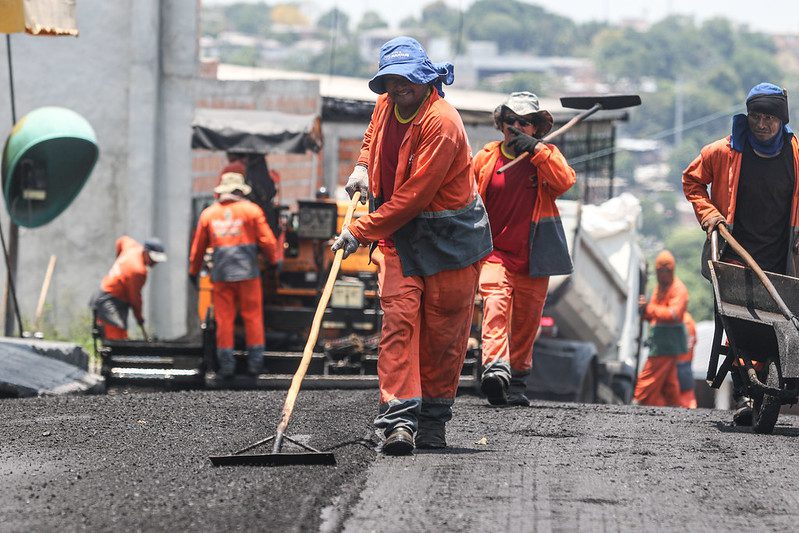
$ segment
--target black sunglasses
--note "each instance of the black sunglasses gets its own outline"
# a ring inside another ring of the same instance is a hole
[[[517,122],[520,126],[524,127],[532,125],[532,122],[521,118],[516,116],[510,117],[512,116],[507,116],[503,118],[503,122],[508,125],[513,125]]]

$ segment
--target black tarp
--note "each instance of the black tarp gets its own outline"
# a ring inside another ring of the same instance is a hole
[[[193,124],[192,148],[214,150],[247,154],[288,153],[303,153],[308,150],[319,151],[323,145],[319,115],[309,115],[293,114],[271,111],[240,109],[214,109],[196,108]]]

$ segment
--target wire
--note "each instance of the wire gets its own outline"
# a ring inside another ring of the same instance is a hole
[[[702,125],[724,117],[730,116],[741,109],[740,104],[723,111],[716,112],[694,120],[684,124],[682,128],[671,128],[649,136],[650,139],[657,140],[671,136],[678,131],[684,131],[695,128]],[[571,165],[575,165],[599,158],[608,156],[614,154],[619,151],[627,150],[620,147],[613,147],[600,150],[574,158],[569,161]]]

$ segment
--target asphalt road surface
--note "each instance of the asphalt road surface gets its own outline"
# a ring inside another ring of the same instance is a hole
[[[357,442],[335,449],[338,466],[212,467],[207,457],[234,451],[273,433],[285,393],[277,391],[193,391],[85,397],[56,397],[0,401],[0,527],[1,531],[106,530],[433,531],[544,531],[795,530],[799,514],[799,418],[783,414],[773,435],[765,436],[729,426],[730,412],[536,402],[532,408],[491,408],[475,397],[459,397],[448,431],[449,450],[442,452],[419,451],[412,457],[383,457]],[[300,395],[289,433],[318,449],[367,437],[376,406],[375,391],[303,391]]]

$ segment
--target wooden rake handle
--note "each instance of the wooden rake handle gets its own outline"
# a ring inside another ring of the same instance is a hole
[[[575,116],[562,126],[553,132],[550,133],[541,139],[541,142],[548,142],[566,132],[576,125],[603,108],[601,104],[598,103]],[[497,170],[497,174],[501,174],[522,160],[530,156],[530,152],[523,152],[511,161],[501,167]]]
[[[328,303],[343,259],[344,246],[336,251],[326,283],[316,309],[308,339],[306,343],[301,361],[293,377],[284,405],[281,419],[277,428],[277,435],[282,437],[289,423],[297,396],[313,355],[313,349],[316,344],[324,314]],[[355,209],[360,197],[360,192],[355,191],[347,210],[342,227],[347,227],[350,223]]]

